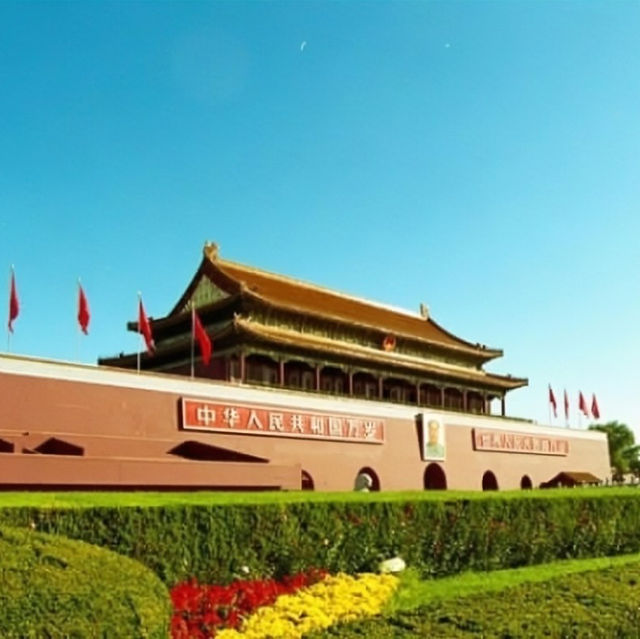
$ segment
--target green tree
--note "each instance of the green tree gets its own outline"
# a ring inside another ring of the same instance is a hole
[[[640,471],[640,462],[639,458],[640,446],[635,444],[635,438],[632,430],[625,424],[616,421],[612,421],[604,424],[591,424],[588,429],[605,433],[607,434],[610,460],[614,481],[621,481],[624,475],[630,472],[636,473]]]

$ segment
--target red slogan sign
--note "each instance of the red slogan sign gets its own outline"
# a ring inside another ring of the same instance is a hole
[[[567,456],[569,452],[569,441],[565,439],[536,435],[489,430],[473,429],[474,450],[550,455]]]
[[[182,398],[182,428],[188,430],[194,430],[316,439],[378,444],[384,443],[384,420],[367,417],[347,415],[339,415],[315,412],[309,413],[280,408],[241,404],[212,402],[196,399]]]

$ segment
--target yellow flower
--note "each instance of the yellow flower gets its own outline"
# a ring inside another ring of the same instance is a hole
[[[319,582],[292,595],[284,595],[278,598],[272,606],[259,609],[243,622],[240,630],[223,630],[216,634],[217,639],[268,639],[299,639],[305,634],[339,623],[379,614],[383,606],[397,588],[398,580],[395,576],[387,575],[362,574],[354,577],[342,573]]]

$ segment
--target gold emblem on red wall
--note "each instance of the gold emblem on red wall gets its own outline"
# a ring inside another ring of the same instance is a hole
[[[383,350],[387,351],[387,352],[395,350],[396,346],[396,339],[394,335],[389,334],[383,339],[382,346]]]

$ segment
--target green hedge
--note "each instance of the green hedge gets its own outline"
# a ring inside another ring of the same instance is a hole
[[[340,626],[310,635],[310,639],[331,638],[349,639],[366,637],[387,638],[440,637],[448,639],[458,639],[478,637],[493,638],[525,638],[536,637],[609,639],[615,637],[640,637],[640,563],[603,570],[571,575],[546,582],[520,585],[502,592],[467,596],[462,598],[436,602],[412,610]]]
[[[484,570],[536,564],[557,559],[613,555],[640,551],[640,492],[567,490],[522,493],[516,498],[506,493],[474,498],[450,496],[431,499],[416,495],[341,496],[303,501],[295,494],[288,503],[282,494],[275,503],[170,504],[154,507],[122,507],[52,508],[22,507],[0,508],[0,524],[27,526],[104,546],[138,560],[154,570],[168,585],[192,576],[204,581],[223,583],[244,575],[247,567],[254,576],[279,576],[313,566],[351,573],[374,569],[380,559],[398,554],[425,576],[451,574],[466,570]]]
[[[158,577],[139,563],[106,550],[80,542],[29,531],[0,527],[0,638],[106,638],[133,637],[167,639],[170,613],[170,603],[167,590]]]

